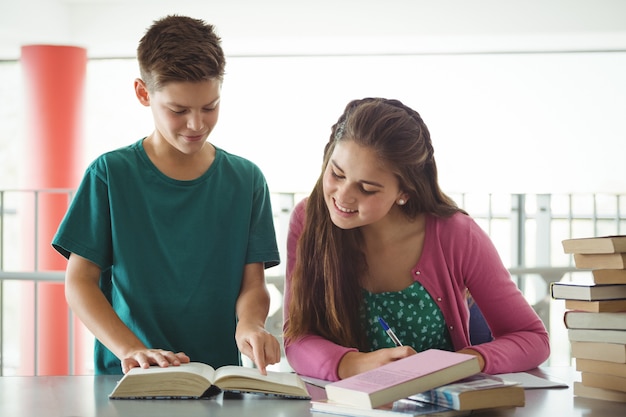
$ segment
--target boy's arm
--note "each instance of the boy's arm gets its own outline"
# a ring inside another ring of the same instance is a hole
[[[263,263],[245,264],[241,289],[236,304],[236,311],[238,322],[235,336],[238,347],[242,353],[252,359],[262,374],[266,375],[266,365],[280,362],[280,345],[276,338],[265,329],[265,323],[269,311],[270,297],[265,283]]]
[[[122,371],[125,373],[133,367],[141,367],[145,368],[153,364],[161,366],[178,365],[182,362],[189,362],[189,358],[182,352],[177,353],[156,349],[148,349],[136,336],[119,318],[99,287],[99,282],[101,270],[98,266],[85,258],[72,253],[69,258],[66,272],[65,285],[65,293],[68,304],[74,313],[92,333],[102,343],[116,355],[122,361]]]

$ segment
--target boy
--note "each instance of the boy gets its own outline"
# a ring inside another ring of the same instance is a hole
[[[127,147],[103,154],[90,165],[52,242],[53,247],[68,259],[66,278],[66,298],[73,311],[96,337],[95,356],[95,374],[118,374],[134,367],[167,366],[193,361],[204,362],[216,367],[241,363],[238,350],[251,358],[263,375],[267,366],[280,360],[280,344],[264,327],[269,308],[269,294],[265,285],[264,269],[279,263],[269,192],[264,177],[255,164],[213,146],[207,139],[217,121],[225,62],[220,40],[211,26],[200,20],[182,16],[168,16],[153,23],[139,43],[138,56],[141,78],[133,83],[139,103],[152,109],[155,128],[150,135]]]

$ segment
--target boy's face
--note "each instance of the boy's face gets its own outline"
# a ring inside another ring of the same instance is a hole
[[[135,88],[138,99],[143,105],[151,107],[155,125],[155,130],[154,134],[159,142],[166,142],[174,148],[184,154],[190,155],[200,151],[218,121],[221,86],[221,82],[217,80],[211,80],[199,82],[170,82],[157,91],[149,92],[142,80],[136,80]]]

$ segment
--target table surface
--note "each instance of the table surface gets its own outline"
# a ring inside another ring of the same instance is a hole
[[[6,376],[0,378],[0,416],[21,417],[132,417],[148,416],[153,417],[238,416],[273,417],[322,416],[322,414],[311,414],[308,400],[283,399],[247,394],[238,396],[221,394],[213,399],[199,400],[109,400],[108,396],[118,380],[119,376],[46,376],[30,377]],[[579,374],[569,367],[551,367],[533,370],[529,373],[548,379],[567,383],[570,388],[526,389],[526,406],[512,409],[484,410],[477,414],[486,417],[516,416],[537,417],[599,417],[626,416],[626,404],[575,397],[572,392],[572,380],[579,380]],[[309,385],[312,398],[324,398],[324,389]]]

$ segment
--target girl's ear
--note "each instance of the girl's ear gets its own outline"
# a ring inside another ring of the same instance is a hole
[[[407,193],[401,192],[396,200],[396,204],[400,205],[401,206],[405,204],[408,200],[409,197]]]
[[[135,93],[140,103],[145,106],[150,106],[150,95],[146,85],[143,80],[137,78],[134,82]]]

